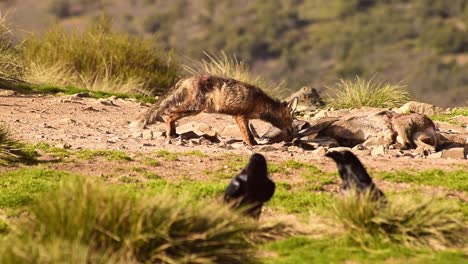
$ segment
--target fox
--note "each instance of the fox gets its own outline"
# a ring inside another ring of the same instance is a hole
[[[206,75],[196,75],[184,78],[179,81],[170,89],[166,98],[162,100],[160,104],[154,105],[129,125],[130,129],[143,129],[148,125],[159,121],[166,123],[166,137],[173,138],[177,137],[176,128],[176,121],[184,117],[196,115],[202,112],[224,114],[233,116],[239,128],[245,143],[250,146],[257,145],[257,143],[254,136],[249,128],[249,119],[260,119],[280,129],[291,138],[293,137],[295,132],[292,125],[295,111],[297,104],[297,98],[293,98],[288,102],[275,99],[266,94],[262,89],[253,85],[234,79],[204,74]]]
[[[396,142],[402,145],[402,148],[420,148],[431,151],[437,151],[440,144],[440,140],[438,131],[433,121],[423,114],[411,113],[413,114],[402,114],[396,113],[391,116],[392,127],[396,134]]]

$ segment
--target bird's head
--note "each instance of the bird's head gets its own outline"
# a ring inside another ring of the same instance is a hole
[[[265,157],[260,154],[256,153],[251,156],[248,164],[246,168],[248,176],[249,175],[254,175],[258,177],[267,177],[267,165]]]
[[[325,154],[325,156],[331,158],[336,162],[340,162],[342,163],[346,161],[350,161],[354,156],[350,151],[344,150],[346,151],[331,151]]]

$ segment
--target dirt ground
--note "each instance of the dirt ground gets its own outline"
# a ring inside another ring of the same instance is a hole
[[[160,135],[164,128],[163,124],[152,125],[149,129],[153,132],[154,138],[143,137],[137,137],[128,130],[127,125],[141,113],[150,107],[149,105],[131,100],[126,100],[113,98],[107,99],[79,98],[72,96],[10,95],[12,96],[0,96],[0,120],[8,125],[17,139],[30,143],[41,142],[46,142],[52,145],[69,144],[72,149],[105,149],[120,150],[130,153],[148,153],[163,149],[170,151],[185,151],[198,150],[211,156],[219,154],[230,153],[249,155],[253,152],[261,152],[271,161],[281,161],[293,159],[299,161],[312,163],[321,169],[327,171],[337,169],[332,161],[320,155],[297,148],[290,150],[265,150],[265,146],[258,146],[250,148],[237,144],[235,148],[226,148],[224,143],[204,144],[196,145],[190,144],[178,145],[177,140],[169,143]],[[389,171],[407,169],[414,169],[418,170],[434,168],[443,169],[456,169],[461,167],[468,168],[468,160],[444,159],[432,159],[419,157],[403,156],[398,158],[389,156],[370,156],[366,155],[360,157],[367,168]],[[180,119],[179,126],[190,122],[207,124],[213,131],[218,132],[222,143],[235,138],[241,141],[241,136],[232,117],[223,115],[205,114]],[[253,123],[260,134],[269,127],[266,123],[254,120]]]

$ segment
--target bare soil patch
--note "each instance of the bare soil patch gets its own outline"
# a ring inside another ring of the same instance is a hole
[[[127,124],[150,106],[130,100],[114,99],[73,98],[69,96],[32,96],[14,95],[0,98],[0,120],[9,125],[16,138],[30,143],[47,142],[53,146],[66,143],[71,145],[71,149],[99,149],[120,150],[129,153],[143,153],[147,155],[159,150],[165,150],[179,152],[198,150],[212,158],[205,159],[201,161],[183,160],[162,166],[170,174],[174,171],[185,170],[196,177],[200,177],[199,169],[212,169],[211,163],[216,163],[216,155],[232,154],[249,156],[252,152],[260,152],[266,155],[269,161],[279,162],[292,159],[312,164],[325,171],[331,171],[336,169],[335,164],[330,160],[322,156],[314,155],[309,151],[298,149],[292,151],[278,150],[262,151],[262,145],[251,148],[240,146],[228,149],[220,144],[208,144],[179,146],[175,140],[169,145],[163,137],[159,136],[164,129],[164,124],[153,124],[149,129],[153,131],[154,139],[135,137],[127,128]],[[446,159],[432,159],[404,156],[400,157],[386,156],[377,157],[362,155],[361,158],[366,167],[377,170],[389,171],[409,169],[423,170],[435,168],[447,170],[463,168],[468,168],[468,160]],[[225,142],[231,139],[241,140],[241,136],[232,117],[223,115],[209,114],[202,114],[185,118],[179,121],[179,126],[191,122],[207,124],[213,131],[218,132],[221,140]],[[255,120],[254,124],[261,134],[268,129],[268,124]],[[94,167],[99,168],[100,164],[89,163],[89,171]]]

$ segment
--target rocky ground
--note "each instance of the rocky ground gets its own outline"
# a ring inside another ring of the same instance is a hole
[[[131,153],[137,152],[150,153],[157,150],[180,151],[198,150],[209,155],[214,154],[232,153],[249,155],[253,152],[265,153],[269,160],[275,161],[294,160],[312,163],[325,170],[331,170],[335,168],[331,161],[324,157],[327,148],[319,147],[315,150],[307,151],[295,146],[285,146],[281,143],[270,145],[262,145],[249,148],[243,145],[240,133],[232,117],[223,115],[207,114],[202,114],[180,120],[178,127],[178,133],[184,133],[184,140],[178,139],[168,141],[160,134],[164,129],[164,124],[157,124],[153,125],[142,133],[133,133],[127,129],[127,124],[147,109],[150,105],[129,99],[108,98],[104,99],[96,99],[75,95],[71,96],[31,95],[5,94],[0,97],[0,121],[4,122],[9,125],[16,138],[31,143],[46,142],[54,146],[76,149],[105,149],[120,150]],[[444,169],[453,169],[461,166],[468,167],[468,161],[462,150],[447,154],[443,158],[439,155],[426,157],[414,151],[406,151],[392,150],[388,152],[376,148],[363,150],[355,149],[355,153],[361,158],[367,167],[380,170],[425,169],[435,168]],[[252,121],[260,135],[269,128],[268,124],[260,121]],[[460,127],[462,133],[466,128]]]

